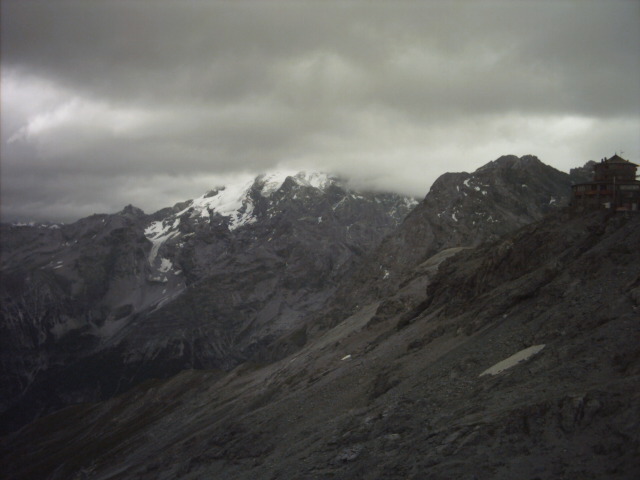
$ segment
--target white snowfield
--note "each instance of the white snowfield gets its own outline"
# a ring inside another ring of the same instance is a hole
[[[239,184],[231,185],[220,188],[216,194],[211,196],[204,195],[192,201],[192,204],[176,215],[179,216],[185,213],[191,208],[201,216],[209,217],[209,214],[207,210],[211,210],[223,216],[233,216],[242,207],[247,191],[251,186],[253,182],[249,182],[241,185]]]
[[[164,242],[178,234],[177,226],[179,223],[179,219],[172,225],[166,225],[161,221],[152,222],[145,230],[145,237],[153,243],[152,248],[150,252],[148,260],[150,265],[153,265],[159,249]]]
[[[522,350],[504,360],[499,362],[482,372],[479,376],[490,375],[496,375],[530,358],[541,351],[545,347],[544,343],[540,345],[535,345]]]
[[[287,177],[292,177],[298,185],[311,187],[319,189],[324,189],[332,183],[336,179],[329,175],[319,172],[304,172],[282,171],[277,173],[265,174],[258,177],[258,181],[264,182],[261,189],[261,193],[264,197],[268,197],[282,186]]]
[[[320,189],[324,189],[337,180],[333,177],[324,173],[309,172],[279,171],[281,172],[260,175],[257,179],[244,180],[218,188],[201,196],[189,202],[186,208],[162,221],[154,221],[145,229],[145,235],[153,244],[148,260],[150,265],[155,265],[159,250],[166,241],[180,234],[178,227],[180,223],[180,217],[186,213],[190,212],[190,217],[208,219],[211,213],[215,213],[225,217],[229,218],[228,229],[234,230],[241,226],[255,223],[254,207],[250,194],[251,188],[256,184],[260,190],[260,194],[264,197],[269,197],[279,189],[288,177],[292,177],[298,185]],[[168,272],[172,266],[170,260],[162,258],[160,264],[155,266],[163,273]]]

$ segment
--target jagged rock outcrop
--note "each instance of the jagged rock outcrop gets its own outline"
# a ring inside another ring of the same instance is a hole
[[[423,264],[436,253],[452,248],[474,247],[513,231],[567,205],[569,201],[571,181],[569,175],[544,164],[536,156],[517,157],[509,154],[491,162],[471,173],[446,173],[437,179],[424,199],[406,218],[400,227],[384,239],[378,247],[345,279],[333,304],[335,308],[319,321],[317,325],[332,325],[335,318],[348,314],[361,302],[392,297],[400,286],[416,281],[416,288],[424,288],[426,284],[420,283],[421,273],[428,266]]]
[[[501,157],[485,165],[472,173],[447,173],[438,178],[421,204],[407,218],[400,229],[385,240],[376,253],[384,270],[389,271],[389,277],[405,272],[443,249],[464,246],[477,246],[484,242],[493,240],[522,226],[538,220],[554,210],[568,204],[570,179],[568,175],[544,164],[534,156],[517,157],[512,155]]]

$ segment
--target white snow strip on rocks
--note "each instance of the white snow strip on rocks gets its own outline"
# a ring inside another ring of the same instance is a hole
[[[253,180],[244,183],[240,182],[235,184],[231,184],[222,188],[214,195],[206,194],[192,201],[190,205],[175,215],[179,217],[185,213],[190,209],[194,210],[193,216],[209,217],[209,210],[213,210],[223,216],[230,217],[235,217],[238,212],[242,207],[245,200],[247,192],[253,184]]]
[[[326,174],[318,172],[301,172],[294,177],[299,183],[319,189],[324,189],[331,183],[332,179]]]
[[[544,344],[532,346],[520,351],[504,360],[495,364],[481,373],[480,376],[489,375],[496,375],[530,358],[541,351],[545,346]]]
[[[161,246],[168,240],[180,234],[177,228],[180,222],[180,217],[190,211],[190,217],[208,218],[212,211],[224,217],[229,217],[229,229],[234,230],[241,226],[256,222],[253,203],[250,197],[249,192],[254,183],[254,178],[249,180],[245,179],[220,188],[216,191],[208,193],[189,202],[188,206],[173,216],[174,220],[173,225],[166,220],[153,222],[145,229],[145,236],[153,243],[148,262],[153,265]],[[282,171],[263,175],[260,179],[262,183],[260,192],[264,197],[268,197],[280,188],[287,177],[291,176],[298,185],[307,186],[320,189],[326,188],[334,179],[327,174],[316,172],[309,172]],[[160,267],[161,272],[167,271],[165,262]]]
[[[152,247],[149,255],[148,262],[152,265],[162,244],[179,233],[179,230],[171,230],[178,225],[177,224],[169,225],[164,226],[162,221],[154,221],[145,230],[145,237],[152,242]]]
[[[303,172],[287,171],[286,170],[264,175],[261,179],[264,182],[261,191],[262,196],[268,197],[279,189],[287,178],[291,176],[298,185],[312,187],[318,189],[324,189],[330,184],[332,180],[330,176],[324,173],[316,172]]]
[[[419,201],[413,198],[406,198],[404,201],[406,206],[410,209],[411,209],[418,205]]]
[[[164,273],[170,271],[173,266],[172,262],[168,259],[166,258],[162,258],[161,260],[161,264],[158,270]]]
[[[292,171],[279,171],[279,172],[267,174],[264,174],[260,179],[263,183],[262,187],[260,192],[263,197],[268,197],[279,189],[282,185],[288,176],[292,176],[296,173]]]

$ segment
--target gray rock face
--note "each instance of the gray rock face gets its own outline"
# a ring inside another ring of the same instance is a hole
[[[422,203],[411,214],[397,233],[385,240],[379,249],[382,260],[388,263],[384,268],[403,271],[425,260],[437,252],[447,248],[465,246],[476,246],[495,239],[522,226],[541,219],[547,214],[568,204],[570,179],[568,175],[544,164],[534,156],[503,156],[471,173],[448,173],[441,176],[433,185]]]
[[[2,226],[2,261],[0,345],[0,386],[2,411],[7,411],[13,404],[30,412],[35,408],[56,407],[88,397],[100,397],[100,374],[92,378],[83,378],[87,370],[78,369],[65,378],[60,371],[89,353],[99,351],[105,338],[132,313],[132,302],[140,304],[146,284],[146,241],[141,224],[143,218],[126,212],[118,215],[95,215],[69,226],[53,227]],[[18,424],[31,416],[15,410],[6,417],[10,424]],[[33,409],[24,395],[33,385]],[[125,292],[136,300],[118,301],[120,292]],[[160,293],[152,289],[145,294],[149,297]],[[75,392],[66,385],[75,383],[79,387]]]
[[[269,478],[344,479],[537,478],[634,479],[640,472],[640,336],[637,291],[640,286],[640,215],[571,214],[564,210],[479,247],[441,252],[424,262],[413,281],[401,286],[382,312],[379,301],[364,304],[318,336],[309,336],[302,349],[268,366],[246,363],[227,373],[212,371],[186,371],[166,380],[149,382],[101,403],[72,407],[32,423],[0,442],[0,468],[10,478],[111,478],[124,479]],[[535,353],[504,367],[504,361],[534,347]]]
[[[106,398],[147,378],[166,377],[186,368],[231,368],[249,357],[259,356],[274,339],[297,330],[301,317],[321,308],[334,290],[337,278],[359,257],[371,249],[402,220],[416,202],[398,195],[355,192],[327,175],[301,173],[293,176],[263,175],[245,185],[231,185],[148,216],[132,205],[115,215],[96,215],[59,227],[2,226],[2,297],[0,405],[7,427],[17,426],[39,411],[48,411],[67,404]]]
[[[333,303],[337,312],[332,312],[321,322],[332,325],[331,318],[350,313],[357,304],[369,300],[388,298],[396,293],[400,285],[405,285],[420,277],[424,262],[437,253],[451,248],[472,247],[491,241],[543,217],[568,205],[571,181],[569,175],[544,164],[534,156],[517,157],[512,155],[502,157],[485,165],[472,173],[447,173],[438,178],[424,199],[407,217],[399,228],[384,239],[381,243],[343,283],[339,290],[342,294]]]

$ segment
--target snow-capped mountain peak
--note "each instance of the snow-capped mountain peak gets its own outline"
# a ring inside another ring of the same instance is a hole
[[[180,225],[186,214],[190,222],[198,223],[203,222],[210,222],[213,216],[219,216],[226,219],[226,225],[229,231],[233,231],[240,227],[255,223],[257,219],[255,209],[256,198],[252,196],[252,192],[258,192],[263,198],[269,198],[282,187],[286,180],[290,177],[298,186],[323,189],[337,181],[333,176],[319,172],[279,171],[260,175],[254,179],[240,181],[216,188],[195,199],[187,201],[185,206],[180,210],[162,219],[151,222],[145,229],[145,237],[154,244],[148,258],[150,265],[161,269],[163,259],[158,257],[158,253],[164,243],[169,240],[180,235]]]
[[[295,172],[287,171],[282,171],[280,172],[275,172],[267,174],[261,174],[256,178],[255,183],[263,197],[270,197],[275,192],[280,189],[287,177],[295,176]]]
[[[312,187],[320,190],[324,189],[331,184],[336,182],[336,178],[321,172],[309,172],[303,171],[299,172],[289,171],[280,171],[267,174],[263,174],[256,178],[256,182],[259,186],[262,196],[269,197],[281,188],[287,178],[292,178],[295,183],[300,186]]]
[[[292,179],[297,185],[319,189],[324,189],[331,184],[336,182],[335,178],[325,173],[315,172],[278,171],[271,173],[262,174],[254,179],[229,184],[215,189],[195,199],[189,201],[186,207],[174,214],[173,218],[179,218],[188,213],[190,218],[196,219],[201,218],[208,219],[213,214],[228,218],[228,230],[234,230],[244,225],[253,223],[257,220],[254,215],[254,201],[251,196],[251,191],[255,188],[263,197],[268,198],[280,189],[288,177]],[[175,224],[172,228],[178,227]]]
[[[336,178],[327,174],[319,172],[306,172],[302,171],[304,172],[300,172],[293,177],[296,182],[301,185],[311,187],[322,190],[327,188],[330,185],[337,182]]]
[[[191,201],[188,206],[175,215],[180,217],[191,210],[190,217],[202,217],[209,218],[211,212],[216,213],[224,217],[230,217],[232,228],[236,228],[242,224],[238,215],[242,209],[246,214],[248,209],[252,211],[252,205],[248,198],[248,193],[255,180],[248,182],[227,185],[207,193]]]

